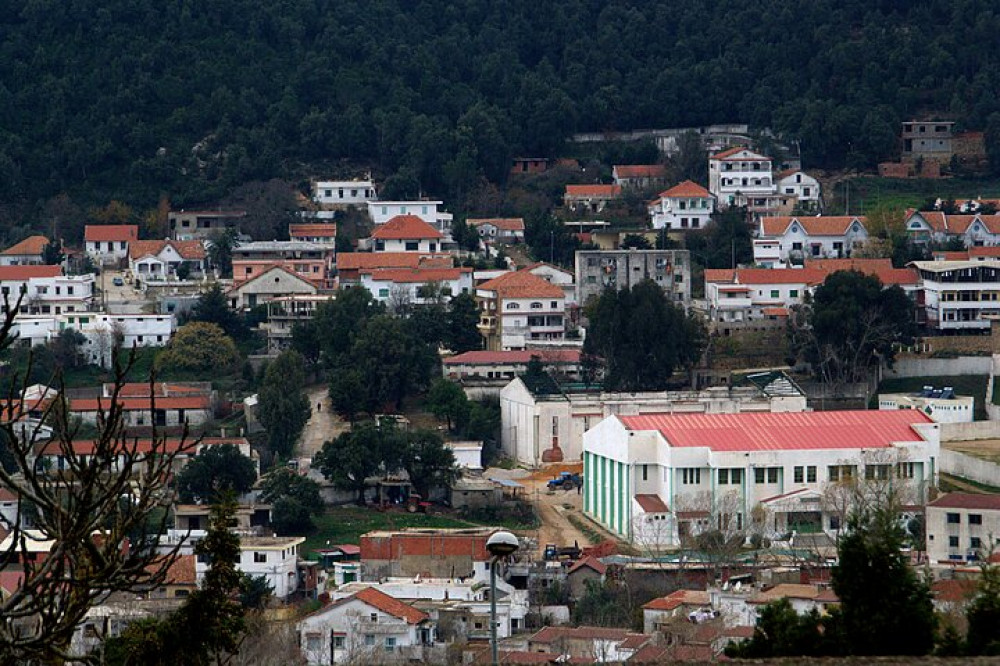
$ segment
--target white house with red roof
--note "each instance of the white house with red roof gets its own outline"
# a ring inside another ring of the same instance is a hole
[[[622,193],[622,186],[615,184],[577,184],[565,186],[564,203],[567,208],[575,212],[588,213],[599,213],[607,207],[608,203],[621,197]]]
[[[952,239],[960,239],[967,248],[1000,245],[1000,214],[947,214],[941,211],[924,211],[908,210],[905,219],[906,232],[913,241],[922,243],[931,242],[946,242]]]
[[[91,308],[94,297],[94,274],[74,276],[63,275],[61,266],[47,265],[19,265],[15,266],[0,266],[0,311],[6,311],[8,307],[14,307],[20,298],[19,315],[54,315],[71,312],[85,312]]]
[[[624,188],[644,189],[664,185],[667,176],[666,167],[661,164],[650,164],[648,165],[614,165],[612,169],[612,176],[614,184]]]
[[[807,258],[841,258],[850,257],[852,251],[864,243],[870,237],[866,228],[867,221],[864,216],[777,216],[760,218],[758,230],[758,239],[777,241],[779,261],[784,262],[798,263]],[[759,246],[755,245],[755,264],[759,257],[763,262],[773,258],[770,254],[758,257],[757,252]]]
[[[715,198],[707,189],[692,181],[687,180],[660,193],[656,199],[649,203],[648,209],[653,229],[681,230],[701,229],[706,226],[715,210]]]
[[[994,540],[1000,533],[1000,496],[988,494],[953,492],[941,496],[928,504],[925,510],[926,520],[926,551],[930,562],[934,565],[956,566],[972,561],[981,561],[988,558],[994,545]]]
[[[377,227],[371,236],[374,252],[410,252],[433,253],[440,251],[444,237],[441,232],[416,215],[407,214],[394,217]]]
[[[523,218],[469,218],[466,223],[476,230],[482,239],[486,242],[515,243],[524,241],[525,224]]]
[[[566,327],[566,299],[564,289],[525,269],[520,271],[507,273],[479,285],[475,291],[480,310],[479,331],[484,338],[486,348],[493,350],[524,350],[533,342],[564,340]]]
[[[473,292],[472,267],[436,268],[418,268],[376,269],[360,271],[360,284],[370,292],[375,300],[389,304],[395,308],[429,303],[446,302],[456,295]]]
[[[348,597],[343,598],[315,611],[298,622],[296,626],[301,651],[309,665],[318,665],[349,663],[386,663],[412,660],[423,661],[424,649],[434,645],[437,637],[436,624],[428,614],[373,587],[368,587]]]
[[[44,249],[49,243],[49,239],[42,235],[33,235],[0,252],[0,266],[33,265],[43,264],[42,254]]]
[[[645,414],[633,416],[610,416],[583,434],[584,513],[624,539],[649,548],[677,547],[685,536],[710,528],[733,534],[744,531],[756,507],[763,509],[762,530],[773,535],[794,531],[837,533],[842,528],[843,513],[822,500],[828,487],[848,479],[894,481],[906,504],[923,505],[929,488],[937,484],[940,431],[928,416],[913,410],[894,411],[845,411],[778,413],[700,414]]]
[[[143,283],[164,281],[178,278],[178,273],[188,272],[189,277],[202,277],[205,271],[206,251],[202,242],[197,240],[139,240],[131,242],[128,251],[130,271],[135,279]]]
[[[453,215],[442,210],[443,201],[437,200],[410,200],[408,201],[368,201],[367,206],[369,215],[376,228],[386,223],[394,217],[402,215],[412,215],[419,218],[439,231],[444,238],[445,242],[451,242],[451,230]]]
[[[763,212],[773,207],[775,196],[775,186],[772,159],[741,145],[709,156],[709,190],[716,199],[719,208],[747,205],[752,210]]]
[[[97,265],[102,265],[120,262],[128,257],[129,244],[138,240],[138,225],[85,225],[85,252]]]
[[[238,310],[250,309],[278,298],[299,295],[316,295],[319,291],[317,283],[286,266],[280,265],[269,265],[251,279],[237,283],[226,293],[231,307]]]
[[[789,199],[792,206],[803,211],[819,212],[822,200],[820,182],[816,179],[803,171],[794,169],[781,172],[776,176],[778,194],[784,199]]]

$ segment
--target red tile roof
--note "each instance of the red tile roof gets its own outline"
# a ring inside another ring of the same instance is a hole
[[[62,275],[62,267],[55,265],[23,265],[19,266],[0,266],[0,281],[25,281],[34,278],[47,278],[56,277]]]
[[[577,627],[555,626],[547,626],[528,638],[529,644],[536,643],[549,644],[565,639],[604,640],[622,641],[634,633],[627,629],[619,628],[584,626]]]
[[[969,509],[982,510],[1000,510],[1000,495],[957,492],[953,492],[941,496],[928,504],[928,507],[941,508]]]
[[[120,397],[148,397],[153,394],[157,397],[182,394],[188,395],[209,394],[212,389],[203,387],[163,382],[156,382],[151,385],[149,382],[129,382],[121,385],[118,392]],[[102,388],[110,395],[115,385],[107,382]]]
[[[837,236],[844,235],[854,221],[858,221],[863,227],[867,221],[866,216],[821,216],[809,217],[805,216],[799,217],[778,216],[761,218],[762,236],[782,236],[793,222],[797,222],[809,236]]]
[[[210,405],[210,398],[204,394],[200,396],[162,397],[155,400],[155,409],[207,409]],[[111,402],[110,398],[95,399],[85,398],[79,398],[70,400],[70,412],[93,412],[101,408],[107,409]],[[138,410],[149,410],[151,406],[151,401],[149,397],[131,398],[119,398],[119,402],[126,411]]]
[[[468,218],[467,223],[473,227],[478,227],[487,224],[497,227],[499,229],[513,232],[525,230],[525,224],[523,218]]]
[[[166,585],[197,585],[196,572],[196,555],[190,554],[188,555],[180,555],[173,561],[167,569],[164,581]],[[146,571],[150,573],[158,573],[162,564],[162,560],[158,559],[152,562],[146,567]]]
[[[755,153],[746,146],[736,146],[711,156],[710,159],[715,160],[726,160],[731,158],[741,152],[746,151],[756,156],[756,161],[765,160],[770,161],[771,158]],[[748,159],[752,161],[755,158],[751,158],[734,158],[737,159]]]
[[[160,452],[173,453],[180,451],[186,451],[191,454],[197,449],[199,442],[193,438],[184,439],[175,437],[154,440],[149,438],[140,439],[134,438],[126,438],[114,443],[115,447],[138,454],[148,454],[155,449]],[[95,452],[97,445],[96,440],[73,440],[72,445],[72,450],[75,455],[91,455]],[[57,440],[49,440],[37,448],[38,455],[62,455],[62,444]],[[244,438],[206,438],[199,443],[203,446],[230,444],[237,446],[248,443]]]
[[[968,249],[968,256],[971,258],[981,257],[986,258],[1000,258],[1000,246],[974,246]]]
[[[567,573],[570,574],[584,567],[588,567],[601,575],[605,574],[607,570],[607,566],[595,557],[586,557],[579,560],[570,567]]]
[[[567,185],[565,194],[567,198],[616,198],[620,196],[622,191],[620,186],[616,185],[594,184],[585,184],[581,185]]]
[[[337,233],[337,227],[336,223],[305,223],[301,224],[289,224],[289,234],[290,238],[294,239],[298,237],[335,237]]]
[[[645,610],[672,611],[683,605],[695,605],[699,606],[706,605],[711,601],[708,592],[703,590],[693,590],[681,589],[673,592],[663,597],[653,599],[641,607]]]
[[[862,448],[888,448],[894,443],[924,441],[912,426],[933,422],[930,418],[918,410],[878,411],[867,410],[788,413],[686,414],[654,414],[618,417],[626,429],[636,431],[658,431],[671,447],[706,447],[715,451],[751,451]]]
[[[931,588],[931,592],[935,601],[946,603],[959,603],[969,601],[974,597],[978,589],[978,581],[973,579],[949,579],[947,580],[939,580],[932,583]]]
[[[442,234],[422,219],[414,215],[397,215],[378,227],[372,235],[372,238],[380,240],[407,240],[438,239],[442,238]]]
[[[39,235],[35,235],[29,237],[10,247],[5,250],[0,254],[7,255],[41,255],[43,248],[50,243],[46,236]]]
[[[616,178],[664,178],[666,175],[666,169],[664,165],[658,164],[650,165],[613,165],[613,172]]]
[[[502,299],[519,298],[563,298],[565,294],[561,288],[534,274],[527,270],[523,270],[515,272],[510,272],[479,285],[478,290],[493,291]]]
[[[785,317],[789,316],[789,309],[782,307],[764,307],[763,310],[763,315],[768,316]]]
[[[474,270],[469,267],[459,267],[455,268],[409,268],[362,270],[362,273],[371,275],[373,281],[384,281],[396,283],[422,283],[455,280],[459,279],[462,274],[471,274]]]
[[[659,496],[654,494],[638,494],[633,497],[645,513],[666,513],[670,511],[667,506]]]
[[[707,198],[712,196],[707,189],[689,179],[658,194],[662,198]]]
[[[193,240],[180,241],[170,240],[138,240],[130,242],[128,256],[134,260],[147,255],[158,256],[169,244],[183,259],[198,260],[206,258],[206,251],[201,241]]]
[[[734,269],[704,269],[704,278],[706,282],[732,282],[734,275]]]
[[[347,598],[356,599],[395,617],[402,619],[409,624],[418,624],[430,618],[427,614],[371,586]]]
[[[444,359],[442,364],[449,365],[469,364],[482,365],[511,364],[527,364],[533,357],[537,357],[544,363],[579,363],[582,351],[576,349],[555,349],[551,350],[533,350],[499,351],[476,350],[463,353]]]
[[[89,242],[118,241],[122,241],[129,242],[138,240],[138,225],[86,225],[85,230],[85,241]]]
[[[381,253],[361,252],[352,252],[337,254],[336,265],[339,270],[349,270],[417,267],[423,258],[420,254],[409,252],[385,252]]]

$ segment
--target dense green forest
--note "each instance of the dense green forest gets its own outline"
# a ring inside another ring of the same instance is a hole
[[[392,194],[432,193],[456,198],[487,181],[502,183],[512,154],[554,155],[570,132],[676,126],[737,121],[770,128],[799,141],[808,166],[870,164],[894,151],[898,120],[931,113],[953,117],[965,128],[983,128],[1000,107],[1000,52],[994,47],[1000,30],[1000,9],[989,0],[760,0],[751,3],[728,0],[269,0],[6,0],[0,8],[0,203],[34,207],[63,191],[84,205],[115,199],[150,208],[165,191],[179,206],[213,201],[243,182],[373,168]]]

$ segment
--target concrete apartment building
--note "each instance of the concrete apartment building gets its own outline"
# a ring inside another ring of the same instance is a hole
[[[977,561],[989,556],[994,541],[1000,533],[1000,496],[995,495],[954,492],[946,494],[928,503],[925,510],[926,520],[926,549],[929,561],[933,564],[961,564],[971,561]]]
[[[946,121],[907,121],[902,124],[901,140],[902,144],[901,156],[905,160],[915,160],[921,158],[942,161],[949,161],[953,153],[953,146],[954,122]]]
[[[658,284],[671,300],[678,304],[688,306],[691,296],[690,255],[687,250],[582,250],[577,252],[575,262],[576,302],[582,306],[591,298],[599,295],[605,288],[628,289],[648,278]]]

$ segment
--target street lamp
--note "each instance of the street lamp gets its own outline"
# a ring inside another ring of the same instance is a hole
[[[490,625],[491,663],[495,666],[499,665],[499,657],[497,633],[496,588],[496,571],[499,560],[511,555],[519,549],[519,542],[516,536],[506,531],[498,531],[491,535],[487,541],[486,548],[492,557],[490,564]]]

